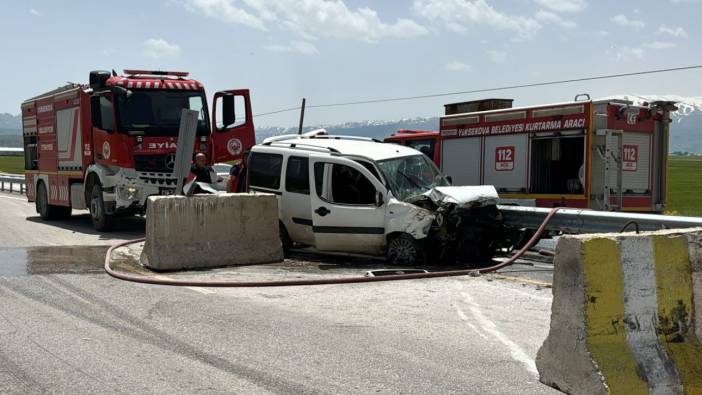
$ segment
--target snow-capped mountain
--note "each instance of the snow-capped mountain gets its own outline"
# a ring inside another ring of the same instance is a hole
[[[660,100],[677,102],[678,110],[672,114],[673,123],[671,127],[670,152],[688,152],[702,155],[702,96],[685,97],[677,95],[628,94],[608,97],[602,99],[620,99],[632,101],[636,104]],[[305,131],[324,127],[330,134],[337,134],[361,136],[381,139],[400,129],[429,130],[434,130],[438,128],[439,121],[437,117],[431,117],[425,118],[420,117],[395,120],[371,120],[323,125],[311,125],[304,128]],[[21,124],[20,115],[0,114],[0,146],[21,146],[21,139],[20,134]],[[274,127],[256,126],[257,141],[261,141],[270,136],[297,132],[297,127]]]

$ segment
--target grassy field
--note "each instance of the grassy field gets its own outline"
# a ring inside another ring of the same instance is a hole
[[[17,174],[23,174],[24,170],[24,156],[0,156],[0,172],[10,173]]]
[[[681,156],[671,156],[669,162],[669,182],[668,205],[668,212],[672,214],[683,215],[702,216],[702,156],[693,156],[689,157]],[[23,157],[12,157],[0,156],[0,172],[13,173],[22,174],[24,165]]]
[[[702,156],[671,156],[669,160],[668,177],[669,175],[668,196],[668,211],[673,214],[696,216],[702,216]]]

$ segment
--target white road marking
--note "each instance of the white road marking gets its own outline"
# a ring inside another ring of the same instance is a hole
[[[13,200],[17,200],[27,202],[26,198],[19,198],[3,195],[0,194],[0,198],[10,199]]]
[[[457,306],[455,306],[457,313],[462,320],[475,332],[482,338],[485,340],[488,340],[487,336],[481,332],[478,328],[473,325],[463,311]]]
[[[186,288],[203,294],[207,295],[216,293],[216,291],[205,288],[199,287],[186,287]]]
[[[513,359],[523,364],[527,371],[533,375],[538,377],[538,371],[537,371],[534,359],[529,356],[522,348],[511,340],[503,333],[498,329],[494,322],[490,320],[481,312],[479,307],[468,293],[464,292],[461,293],[469,307],[471,312],[477,323],[483,330],[499,341],[508,348]]]

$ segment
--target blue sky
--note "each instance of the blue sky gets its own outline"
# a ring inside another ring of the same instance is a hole
[[[153,68],[190,71],[193,78],[203,81],[210,96],[218,89],[251,88],[255,114],[296,106],[303,96],[313,104],[469,90],[524,83],[697,64],[702,64],[702,28],[696,21],[702,14],[702,0],[613,1],[577,0],[248,0],[50,1],[5,1],[0,19],[0,71],[3,78],[0,112],[18,113],[21,100],[68,82],[86,82],[90,69]],[[702,70],[677,73],[501,92],[493,94],[454,96],[414,101],[307,110],[306,124],[311,124],[440,115],[443,104],[488,96],[513,97],[516,105],[565,101],[584,91],[595,97],[629,93],[699,96],[702,86]],[[257,125],[295,126],[299,114],[292,112],[255,119]]]

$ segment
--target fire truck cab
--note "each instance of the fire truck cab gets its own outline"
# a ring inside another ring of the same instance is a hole
[[[644,103],[637,106],[626,100],[592,100],[586,95],[586,99],[554,104],[512,108],[510,99],[494,99],[446,105],[446,115],[440,118],[440,132],[424,133],[423,138],[428,141],[433,137],[441,152],[438,163],[443,171],[457,185],[495,185],[503,202],[544,207],[562,206],[617,211],[662,212],[666,206],[668,141],[669,135],[670,112],[676,110],[673,102]],[[410,136],[398,133],[386,139],[408,145]]]
[[[245,89],[216,92],[214,96],[211,122],[203,85],[182,72],[143,70],[124,70],[124,75],[106,71],[91,71],[89,85],[70,84],[25,101],[21,106],[25,155],[25,174],[28,201],[36,203],[37,211],[43,219],[67,218],[73,209],[89,209],[94,227],[99,230],[109,230],[115,214],[144,212],[147,196],[171,194],[175,191],[176,182],[173,171],[182,108],[199,111],[195,151],[206,153],[210,163],[239,159],[255,142],[249,91]]]

